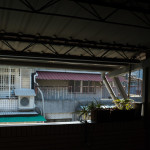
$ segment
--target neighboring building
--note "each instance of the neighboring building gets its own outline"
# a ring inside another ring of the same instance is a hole
[[[13,117],[16,116],[35,116],[39,114],[35,111],[35,92],[32,88],[31,90],[31,79],[32,69],[22,68],[0,67],[0,117],[9,116]],[[0,122],[2,122],[1,119],[5,120],[5,118],[0,118]],[[7,119],[9,123],[9,118],[7,118]],[[28,121],[27,119],[24,121]]]
[[[36,115],[41,114],[45,115],[46,119],[53,121],[65,120],[66,121],[77,120],[77,116],[75,112],[79,109],[81,105],[86,105],[92,101],[97,100],[102,102],[106,105],[112,105],[112,100],[106,88],[103,84],[102,79],[100,73],[78,72],[40,71],[35,71],[35,69],[23,68],[0,67],[0,116],[14,116],[19,115],[23,116],[30,115]],[[120,97],[120,94],[117,89],[112,79],[107,76],[107,78],[115,93],[117,97]],[[119,77],[121,82],[125,88],[128,82],[124,77]],[[138,83],[135,81],[140,81],[135,79],[133,84],[135,90]]]
[[[130,91],[130,94],[134,96],[142,96],[142,88],[143,84],[142,86],[143,79],[142,81],[143,74],[142,70],[137,70],[139,71],[132,72],[131,75]],[[127,82],[123,82],[123,86],[125,87],[126,92],[128,92],[128,83]],[[125,74],[124,77],[127,81],[129,77],[129,75],[127,74]]]
[[[71,120],[76,120],[77,118],[76,114],[74,113],[81,105],[85,105],[92,101],[97,100],[105,100],[104,104],[105,102],[110,104],[112,100],[106,88],[103,84],[102,80],[101,75],[100,73],[89,73],[61,72],[41,71],[37,71],[36,74],[36,82],[38,83],[38,87],[36,86],[35,85],[36,97],[36,102],[37,106],[42,108],[42,98],[41,93],[38,89],[39,87],[41,91],[42,91],[44,98],[45,106],[45,110],[46,118],[54,121],[54,120],[58,119]],[[109,82],[111,85],[117,96],[119,97],[120,95],[112,79],[107,77]],[[128,82],[122,77],[120,77],[121,82]]]

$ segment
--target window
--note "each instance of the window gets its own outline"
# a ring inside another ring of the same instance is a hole
[[[83,88],[82,86],[83,90],[83,93],[95,93],[96,92],[95,83],[96,82],[90,81],[83,81]]]
[[[69,81],[69,92],[78,93],[80,93],[80,86],[81,82],[79,81],[75,81],[71,80],[73,81]]]
[[[10,95],[9,93],[14,89],[15,79],[15,69],[0,68],[0,97],[4,98],[9,96]]]
[[[73,81],[69,81],[69,86],[68,91],[74,93],[95,93],[96,92],[95,83],[96,82],[90,81],[75,81],[71,80]]]

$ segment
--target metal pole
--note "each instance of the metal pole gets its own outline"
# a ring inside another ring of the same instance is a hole
[[[130,91],[131,79],[131,63],[129,66],[129,71],[128,84],[128,100],[130,97]]]
[[[11,68],[9,66],[9,98],[10,100],[10,96],[11,88],[10,90],[11,86]]]
[[[20,90],[21,88],[21,67],[20,69]]]

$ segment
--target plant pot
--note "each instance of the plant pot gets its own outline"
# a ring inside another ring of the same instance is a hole
[[[141,117],[142,104],[144,103],[141,102],[134,102],[134,105],[133,106],[135,110],[135,117],[136,119],[140,119]]]
[[[112,110],[111,111],[111,121],[125,121],[134,120],[135,110],[134,109],[128,110],[124,110],[114,109]]]
[[[98,123],[102,122],[106,122],[110,121],[110,110],[108,109],[95,109],[91,111],[91,121],[94,122]]]

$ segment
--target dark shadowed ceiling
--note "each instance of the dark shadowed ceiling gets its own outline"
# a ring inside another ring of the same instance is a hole
[[[92,0],[20,0],[11,1],[13,0],[0,0],[0,64],[7,64],[21,65],[34,66],[42,66],[56,68],[82,69],[87,70],[93,70],[110,71],[128,66],[130,64],[138,64],[149,55],[150,45],[149,38],[150,40],[150,2],[147,0]]]

